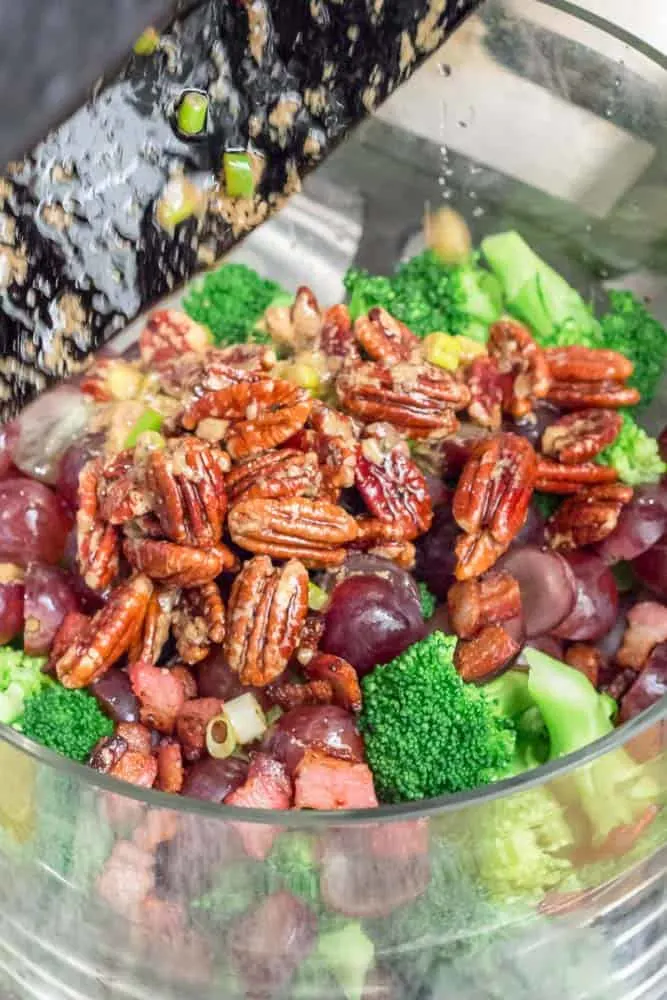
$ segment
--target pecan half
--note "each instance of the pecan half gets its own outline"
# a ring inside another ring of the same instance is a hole
[[[455,650],[454,661],[457,670],[464,681],[475,683],[489,680],[507,665],[520,651],[520,646],[500,624],[485,626],[473,639],[458,642]]]
[[[139,347],[143,366],[149,369],[158,368],[170,360],[181,357],[190,352],[201,353],[210,345],[210,335],[204,327],[194,321],[184,311],[173,309],[160,309],[150,315],[139,337]]]
[[[414,544],[410,542],[396,542],[390,541],[378,545],[374,545],[367,550],[369,554],[376,555],[391,561],[401,568],[410,571],[414,569],[416,561],[416,549]]]
[[[567,649],[564,658],[566,663],[585,675],[595,687],[597,687],[599,678],[600,671],[603,665],[603,659],[600,650],[594,646],[582,643],[575,643]]]
[[[356,538],[358,530],[355,520],[342,508],[331,503],[303,498],[283,498],[278,500],[266,499],[243,500],[231,509],[228,518],[228,528],[233,541],[246,550],[282,559],[298,558],[307,566],[314,568],[339,565],[345,558],[344,546]]]
[[[464,375],[465,382],[471,394],[471,399],[468,409],[468,414],[471,421],[478,426],[494,431],[499,430],[502,423],[503,379],[495,359],[485,356],[481,356],[474,359],[466,369]]]
[[[69,688],[79,688],[87,686],[115,663],[130,647],[140,631],[153,590],[151,580],[145,574],[138,574],[113,590],[105,606],[92,617],[87,629],[80,631],[72,643],[63,652],[60,644],[54,643],[59,655],[51,660],[51,664],[63,686]]]
[[[319,339],[319,349],[330,359],[342,360],[351,356],[356,359],[358,352],[356,348],[356,342],[348,307],[342,303],[331,307],[325,311]]]
[[[324,653],[316,653],[303,667],[305,675],[313,682],[325,682],[331,686],[334,702],[349,711],[356,712],[361,711],[362,701],[362,694],[356,669],[347,661],[335,655]]]
[[[612,350],[588,348],[580,345],[550,348],[544,351],[551,377],[556,381],[579,382],[603,382],[609,380],[616,382],[623,382],[632,374],[634,366],[625,356]]]
[[[633,491],[631,487],[619,484],[603,484],[579,491],[562,502],[558,508],[548,520],[545,527],[545,537],[553,549],[570,550],[600,542],[615,530],[622,507],[632,499]]]
[[[308,575],[304,566],[297,560],[291,559],[282,567],[274,567],[268,556],[262,555],[249,560],[235,579],[231,590],[228,608],[228,632],[225,644],[225,655],[231,670],[238,674],[243,684],[264,687],[281,674],[298,645],[308,608]]]
[[[491,325],[487,347],[490,358],[495,361],[501,374],[509,377],[505,384],[503,408],[515,418],[524,416],[532,411],[535,401],[545,397],[549,388],[550,378],[544,351],[537,345],[527,328],[514,319],[504,318]]]
[[[376,307],[370,310],[367,316],[360,316],[354,323],[354,333],[358,342],[370,359],[389,365],[409,360],[419,348],[419,338],[404,324],[393,317],[384,308]]]
[[[86,585],[95,590],[104,590],[117,576],[119,569],[119,543],[117,529],[102,518],[99,508],[97,490],[102,470],[102,459],[94,459],[86,464],[81,471],[79,479],[79,505],[76,518],[77,540],[77,558],[80,571]]]
[[[575,465],[569,465],[561,464],[550,459],[539,456],[537,464],[537,476],[535,488],[540,491],[550,493],[563,494],[576,493],[584,487],[602,484],[614,483],[618,478],[618,473],[613,467],[591,463],[583,463]]]
[[[226,476],[226,488],[230,504],[234,504],[243,499],[306,496],[314,497],[319,494],[321,487],[321,476],[318,463],[318,456],[312,451],[301,451],[295,448],[286,448],[279,450],[266,452],[248,456],[239,462]]]
[[[454,411],[466,407],[470,400],[469,390],[449,373],[428,363],[414,364],[403,362],[390,368],[374,362],[366,362],[342,371],[336,382],[336,391],[343,407],[366,422],[387,421],[413,437],[444,436],[455,430],[458,425]]]
[[[316,452],[327,500],[335,502],[341,490],[350,487],[354,484],[357,450],[357,429],[352,418],[332,409],[319,401],[315,400],[309,418],[310,429],[301,433],[306,435],[306,447],[312,448]]]
[[[98,468],[97,489],[97,496],[99,504],[99,517],[113,525],[121,525],[131,520],[143,517],[151,511],[151,500],[138,474],[139,470],[135,464],[133,451],[128,449],[118,453],[106,466]]]
[[[141,631],[129,650],[129,661],[134,662],[140,660],[150,663],[157,663],[170,634],[173,612],[180,595],[178,589],[165,587],[161,588],[156,587],[151,595],[144,618]]]
[[[450,588],[447,595],[449,618],[452,629],[461,638],[471,638],[484,626],[497,624],[519,615],[521,611],[521,597],[518,583],[509,573],[498,571],[481,578],[455,582]]]
[[[188,664],[198,663],[208,655],[212,644],[220,644],[224,641],[226,626],[225,606],[218,586],[213,580],[197,588],[184,591],[172,616],[172,628],[179,657]]]
[[[193,437],[170,439],[167,447],[154,450],[148,454],[145,464],[144,479],[152,500],[152,509],[168,539],[179,544],[203,547],[214,545],[221,539],[227,504],[224,477],[230,466],[229,458],[225,452]]]
[[[239,563],[235,555],[225,546],[221,544],[213,546],[205,550],[161,540],[127,537],[123,545],[123,551],[130,564],[140,571],[148,574],[152,578],[175,587],[197,587],[212,581],[223,572],[234,570]]]
[[[402,443],[385,451],[380,440],[372,438],[361,441],[357,459],[355,477],[357,487],[370,513],[380,520],[400,529],[402,537],[390,539],[398,541],[409,541],[428,530],[431,524],[433,515],[429,492],[424,476],[410,456],[406,445]]]
[[[293,682],[274,683],[267,688],[267,694],[273,702],[285,711],[304,705],[312,705],[321,704],[328,705],[334,703],[334,693],[331,684],[325,680],[315,680],[303,683]]]
[[[295,352],[312,348],[318,337],[322,326],[322,315],[317,299],[312,291],[306,286],[301,286],[297,291],[294,301],[290,306],[269,306],[264,315],[264,324],[273,342]]]
[[[466,535],[456,546],[458,560],[456,575],[458,579],[467,579],[480,574],[492,566],[523,526],[534,487],[537,468],[536,456],[529,442],[515,434],[502,433],[477,443],[464,468],[453,498],[452,511],[454,518]]]
[[[635,405],[640,399],[640,395],[637,390],[612,381],[592,382],[553,380],[546,398],[550,402],[563,409],[604,408],[618,408]]]
[[[546,428],[542,436],[542,450],[544,454],[566,464],[577,464],[592,459],[617,438],[622,426],[622,417],[615,410],[599,409],[585,409],[564,416]]]

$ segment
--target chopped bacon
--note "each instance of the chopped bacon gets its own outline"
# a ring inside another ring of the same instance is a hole
[[[139,723],[122,722],[117,724],[115,731],[115,735],[125,740],[128,749],[149,756],[152,751],[152,746],[151,733],[147,727]]]
[[[168,669],[156,667],[140,660],[129,667],[129,675],[133,690],[141,704],[141,718],[144,723],[167,735],[171,735],[174,729],[176,719],[185,701],[183,682]]]
[[[225,800],[225,804],[244,808],[289,810],[292,800],[292,786],[286,770],[282,764],[265,754],[257,753],[252,759],[245,783],[229,794]],[[248,855],[261,860],[267,856],[277,833],[276,828],[257,824],[237,823],[237,828]]]
[[[185,702],[176,721],[176,734],[182,748],[183,755],[188,762],[193,762],[199,759],[205,751],[206,729],[209,721],[221,713],[223,706],[222,700],[215,698],[196,698]]]
[[[317,751],[307,750],[296,771],[295,780],[295,807],[326,810],[366,808],[373,808],[379,806],[373,783],[372,773],[366,764],[354,763],[337,759]]]
[[[151,788],[156,780],[158,769],[156,758],[133,750],[127,750],[108,773],[113,777],[142,788]]]
[[[184,780],[183,756],[179,743],[165,740],[160,744],[157,754],[158,774],[156,786],[159,790],[169,793],[177,794],[181,791]]]
[[[120,839],[114,846],[111,853],[97,882],[97,889],[100,896],[114,911],[124,917],[136,919],[142,902],[146,895],[152,891],[155,885],[154,858],[152,854],[141,849],[129,841]]]
[[[644,665],[654,647],[660,643],[667,641],[667,607],[653,601],[643,601],[636,604],[627,614],[628,627],[625,632],[622,645],[617,654],[616,659],[618,664],[623,667],[628,667],[638,670]]]

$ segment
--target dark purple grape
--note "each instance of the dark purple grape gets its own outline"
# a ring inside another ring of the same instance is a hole
[[[573,572],[566,560],[558,553],[531,545],[511,549],[496,565],[511,575],[519,582],[524,622],[528,639],[551,631],[562,622],[574,608],[576,593],[576,584]]]
[[[351,576],[368,575],[378,576],[390,582],[395,591],[401,595],[405,595],[405,599],[419,601],[419,590],[412,574],[396,565],[393,561],[380,556],[359,552],[352,552],[346,559],[342,566],[338,569],[322,575],[320,586],[329,593],[345,579]]]
[[[511,432],[515,433],[529,441],[535,447],[539,446],[544,430],[560,417],[560,410],[550,403],[538,402],[535,406],[533,413],[514,422],[508,422],[506,429]]]
[[[426,472],[424,476],[433,509],[444,504],[449,500],[451,492],[450,490],[439,476]]]
[[[426,583],[433,594],[441,600],[445,600],[449,589],[454,581],[454,569],[457,561],[454,546],[460,531],[453,518],[449,507],[440,507],[435,512],[432,526],[427,533],[419,538],[416,544],[416,563],[415,574],[418,579]]]
[[[239,695],[243,689],[237,674],[230,669],[220,647],[216,647],[197,667],[196,672],[199,697],[216,698],[226,701]]]
[[[24,611],[24,650],[31,655],[40,655],[49,652],[54,637],[66,614],[72,611],[78,610],[78,603],[66,573],[57,567],[34,563],[29,566],[25,580]]]
[[[337,655],[351,662],[361,677],[379,664],[387,663],[424,635],[423,620],[419,601],[393,585],[392,581],[373,575],[356,575],[346,579],[334,589],[325,613],[325,629],[320,646],[323,651]]]
[[[104,713],[115,722],[138,722],[140,718],[140,708],[138,699],[132,690],[130,681],[126,672],[118,668],[111,668],[90,686],[89,690],[95,697]]]
[[[59,462],[64,451],[85,432],[91,413],[91,401],[70,381],[62,384],[39,396],[24,409],[18,418],[19,436],[14,455],[15,465],[27,475],[46,483],[55,482]]]
[[[547,635],[541,635],[531,638],[526,644],[527,648],[536,649],[557,660],[562,661],[564,657],[564,648],[563,643],[553,636]],[[528,669],[529,665],[525,658],[525,654],[523,650],[518,656],[515,666]]]
[[[20,572],[11,563],[4,566],[0,565],[0,646],[8,643],[23,631],[24,623],[24,581]]]
[[[608,566],[596,555],[583,551],[577,551],[563,555],[574,573],[577,586],[575,606],[572,611],[553,632],[556,636],[573,641],[595,641],[607,633],[612,627],[616,619],[618,610],[618,591],[614,577]]]
[[[272,756],[284,764],[290,774],[294,773],[307,748],[312,747],[339,758],[360,762],[364,760],[364,748],[363,741],[352,715],[339,706],[305,705],[290,710],[281,716],[265,741],[265,749]]]
[[[611,565],[623,560],[627,561],[635,559],[656,543],[667,529],[667,492],[664,486],[649,485],[637,487],[631,501],[622,509],[615,530],[596,546],[596,551],[604,561]]]
[[[639,580],[662,599],[667,601],[667,534],[664,534],[653,546],[632,561],[632,569]]]
[[[50,564],[57,563],[62,557],[70,522],[53,491],[41,483],[21,478],[0,481],[0,559],[13,562],[25,567],[34,560]]]
[[[545,522],[544,518],[538,510],[531,504],[528,509],[525,521],[523,526],[513,541],[511,547],[514,548],[529,545],[541,547],[545,544],[545,535],[544,530]]]
[[[619,714],[620,721],[624,722],[634,717],[667,695],[667,643],[662,643],[655,647],[646,663],[632,685],[622,699]]]
[[[616,619],[610,628],[595,644],[600,651],[605,660],[610,662],[614,660],[616,654],[622,643],[623,638],[627,625],[627,613],[634,602],[634,597],[632,598],[628,595],[620,595],[618,609]]]
[[[104,434],[89,434],[81,438],[68,447],[60,459],[56,483],[56,490],[72,510],[76,510],[78,506],[78,493],[79,477],[82,467],[91,459],[96,457],[101,453],[104,442]]]
[[[233,757],[229,757],[225,759],[206,758],[192,765],[188,770],[183,784],[182,793],[191,797],[220,804],[222,804],[229,794],[243,784],[247,777],[248,765],[246,761]]]

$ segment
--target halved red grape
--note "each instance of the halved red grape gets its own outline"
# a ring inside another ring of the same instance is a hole
[[[0,564],[0,646],[9,642],[22,632],[24,619],[24,575],[22,569],[12,564]]]
[[[665,534],[648,549],[632,561],[632,569],[639,580],[662,599],[667,601],[667,534]]]
[[[22,411],[18,418],[19,435],[14,454],[14,461],[17,467],[27,475],[46,483],[53,483],[56,477],[58,464],[63,453],[73,441],[80,437],[89,423],[93,407],[90,400],[73,385],[65,383],[39,396]]]
[[[312,747],[339,758],[359,762],[364,760],[364,745],[353,716],[339,706],[305,705],[290,710],[281,716],[272,731],[268,734],[265,744],[266,751],[285,765],[290,775],[294,773],[307,748]]]
[[[619,719],[624,722],[634,717],[667,695],[667,643],[662,643],[654,648],[649,658],[636,679],[621,701]]]
[[[14,467],[14,456],[19,435],[18,423],[15,420],[0,426],[0,478],[7,476]]]
[[[439,476],[426,472],[425,471],[424,477],[433,509],[447,502],[450,496],[450,490]]]
[[[435,509],[432,527],[416,542],[416,563],[415,574],[418,579],[424,581],[435,596],[444,601],[448,591],[454,580],[454,573],[456,562],[455,543],[460,531],[453,518],[448,505]]]
[[[449,480],[458,478],[471,454],[474,447],[479,441],[489,436],[489,432],[471,423],[462,422],[455,432],[437,442],[438,465],[442,478]]]
[[[562,556],[570,566],[574,574],[576,582],[576,601],[572,611],[553,632],[558,637],[575,641],[597,640],[607,633],[615,622],[618,610],[618,591],[614,577],[608,566],[595,554],[582,551],[576,551]]]
[[[181,792],[192,797],[221,804],[230,793],[243,784],[247,777],[248,765],[246,761],[233,757],[225,759],[207,758],[196,763],[188,769]]]
[[[415,597],[394,586],[391,581],[375,575],[356,575],[347,578],[333,590],[325,615],[325,630],[320,644],[323,651],[340,656],[350,662],[362,677],[377,665],[391,661],[424,634],[420,603]]]
[[[390,582],[396,592],[405,596],[406,600],[412,600],[419,601],[419,591],[415,580],[411,573],[400,567],[392,561],[380,556],[359,552],[352,552],[339,569],[323,574],[319,582],[321,587],[330,593],[345,579],[351,576],[368,575],[378,576]]]
[[[138,722],[140,718],[140,705],[139,700],[133,692],[128,674],[124,670],[114,667],[105,673],[89,687],[90,693],[94,695],[104,713],[115,722]]]
[[[8,479],[0,482],[0,558],[24,566],[34,561],[57,563],[62,557],[70,522],[53,491],[43,484],[25,479]]]
[[[667,492],[663,486],[657,485],[638,486],[631,501],[621,511],[615,530],[596,546],[596,551],[608,564],[612,565],[622,560],[629,561],[639,556],[657,542],[667,529]]]
[[[54,637],[67,612],[78,610],[78,604],[65,572],[56,567],[34,563],[29,566],[25,580],[24,617],[24,647],[26,652],[32,655],[40,655],[48,652]]]
[[[545,519],[535,507],[531,504],[529,506],[524,524],[512,543],[513,548],[529,545],[536,546],[543,546],[545,542],[544,530],[545,524]]]
[[[510,573],[519,583],[526,634],[529,639],[551,631],[563,621],[574,608],[576,592],[575,578],[569,565],[559,553],[531,545],[511,549],[498,563],[496,567]]]
[[[78,506],[78,494],[79,476],[82,468],[88,461],[101,453],[104,442],[104,434],[88,434],[76,441],[67,448],[61,457],[58,467],[56,483],[57,494],[62,497],[72,510],[76,510]]]

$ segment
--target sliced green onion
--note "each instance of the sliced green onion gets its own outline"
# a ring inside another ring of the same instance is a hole
[[[154,27],[148,27],[136,41],[132,49],[136,55],[147,56],[152,54],[158,49],[160,38],[159,34]]]
[[[232,755],[238,745],[236,735],[225,714],[221,713],[210,720],[207,725],[206,732],[206,746],[210,756],[219,759],[225,759]]]
[[[145,410],[137,420],[131,429],[126,439],[124,447],[129,449],[136,446],[139,436],[147,432],[159,432],[163,423],[164,417],[156,411],[149,408]]]
[[[205,130],[208,110],[208,99],[206,95],[197,91],[186,91],[183,95],[178,106],[177,117],[177,125],[179,132],[187,136],[195,136],[200,134]]]
[[[239,151],[235,152],[225,151],[223,155],[223,164],[225,187],[227,195],[232,198],[251,198],[255,190],[255,180],[250,156],[247,152]]]
[[[155,214],[156,220],[161,227],[168,232],[172,232],[176,226],[198,212],[203,203],[204,197],[201,191],[184,177],[174,177],[166,185],[156,205]]]
[[[329,594],[324,590],[312,582],[309,582],[308,589],[308,606],[310,610],[319,611],[325,607],[329,600]]]
[[[259,703],[253,694],[247,693],[225,703],[224,716],[233,731],[239,744],[244,745],[251,743],[262,737],[268,728],[266,716]]]
[[[274,705],[267,711],[266,715],[267,727],[269,728],[275,724],[281,717],[284,714],[282,709],[278,705]]]

